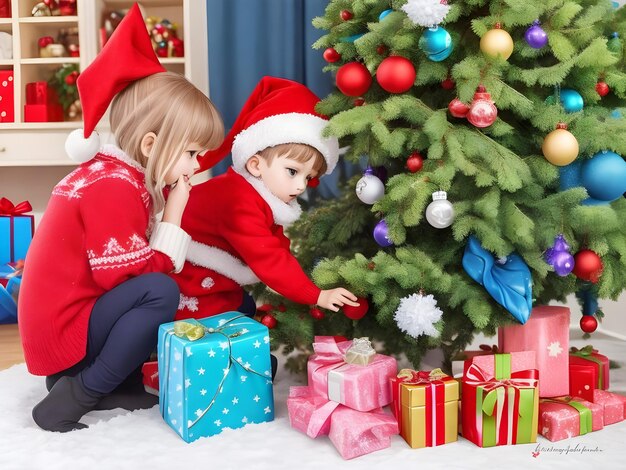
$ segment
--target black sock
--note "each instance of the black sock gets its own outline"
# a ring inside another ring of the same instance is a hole
[[[132,411],[140,409],[148,409],[158,404],[158,396],[153,395],[145,391],[143,383],[137,383],[139,384],[127,385],[123,387],[119,387],[111,393],[101,398],[95,408],[97,410],[110,410],[120,408]]]

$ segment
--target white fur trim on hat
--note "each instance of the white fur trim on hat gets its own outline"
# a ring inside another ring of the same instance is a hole
[[[233,167],[241,174],[248,159],[258,152],[272,146],[288,143],[294,143],[307,144],[317,149],[325,158],[327,165],[326,175],[332,172],[338,162],[338,141],[335,137],[326,138],[322,136],[322,132],[328,123],[325,119],[311,114],[297,113],[286,113],[267,117],[255,123],[243,130],[235,137],[232,148]]]
[[[212,270],[234,281],[243,286],[253,284],[260,282],[258,278],[251,269],[240,260],[227,252],[218,248],[201,243],[192,240],[187,251],[186,259],[193,264]]]

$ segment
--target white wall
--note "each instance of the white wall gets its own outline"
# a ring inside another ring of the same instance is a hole
[[[51,192],[55,184],[73,169],[73,167],[0,167],[0,197],[6,197],[16,204],[26,199],[32,203],[36,223],[38,223],[45,208]],[[606,332],[620,336],[626,340],[626,292],[616,301],[601,301],[600,305],[606,315],[600,328]],[[572,325],[577,328],[581,313],[575,298],[571,296],[567,301],[572,311]]]

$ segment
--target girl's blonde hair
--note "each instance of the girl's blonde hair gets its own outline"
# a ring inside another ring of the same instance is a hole
[[[152,200],[154,214],[162,210],[165,203],[163,193],[165,175],[181,156],[190,143],[195,143],[204,149],[215,149],[223,142],[224,129],[221,117],[210,100],[183,76],[172,72],[161,72],[134,82],[116,96],[112,103],[110,118],[111,129],[121,149],[145,168],[145,183]],[[147,159],[141,152],[141,142],[144,136],[152,131],[157,136]]]
[[[312,169],[316,172],[316,176],[321,176],[327,171],[327,162],[321,153],[315,148],[307,144],[291,143],[285,143],[266,148],[257,154],[263,158],[269,166],[275,157],[284,157],[303,163],[309,161],[314,157],[315,161]]]

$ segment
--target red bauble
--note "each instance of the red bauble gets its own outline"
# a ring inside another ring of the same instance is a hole
[[[45,37],[40,37],[38,40],[38,47],[41,48],[45,48],[47,45],[52,44],[54,43],[54,39],[50,36],[43,36]]]
[[[366,298],[357,297],[357,301],[360,305],[357,307],[353,307],[345,304],[342,308],[345,316],[353,320],[358,320],[362,318],[367,312],[369,308],[369,304]]]
[[[314,308],[311,308],[309,312],[311,316],[312,317],[316,320],[320,320],[324,318],[325,316],[324,312],[317,308],[313,307]]]
[[[358,98],[354,100],[354,106],[363,106],[365,104],[365,100],[362,98]]]
[[[274,308],[274,306],[270,304],[264,304],[260,306],[259,306],[256,308],[257,312],[267,313],[273,310]]]
[[[447,78],[441,82],[441,87],[446,90],[450,90],[454,88],[455,86],[455,82],[449,77]]]
[[[587,249],[583,249],[574,255],[575,264],[572,273],[580,279],[594,283],[597,283],[603,270],[603,264],[601,259],[594,251]]]
[[[416,77],[416,72],[412,62],[403,57],[397,56],[391,56],[384,59],[380,64],[376,72],[376,77],[378,82],[383,89],[391,93],[403,93],[407,91],[412,87]]]
[[[382,44],[377,47],[376,52],[380,55],[384,55],[387,53],[388,49],[386,45]]]
[[[455,98],[449,103],[448,108],[452,116],[458,118],[465,118],[470,108],[469,106],[461,101],[457,98]]]
[[[418,152],[414,152],[407,160],[406,165],[407,169],[412,173],[414,173],[421,170],[423,166],[423,159],[422,155]]]
[[[353,18],[353,14],[351,11],[347,10],[343,10],[340,12],[340,16],[343,21],[348,21]]]
[[[466,117],[469,122],[476,127],[481,128],[487,127],[493,124],[497,118],[497,109],[492,100],[489,93],[487,93],[485,88],[482,85],[478,87],[473,99]]]
[[[275,328],[277,324],[277,320],[276,319],[273,315],[268,313],[264,315],[261,319],[261,323],[267,327],[267,328],[271,329]]]
[[[366,66],[359,62],[350,62],[340,67],[337,72],[336,79],[337,86],[342,93],[348,96],[358,97],[367,92],[372,82],[372,77]]]
[[[610,91],[610,89],[608,85],[603,81],[598,81],[595,87],[595,88],[598,94],[602,97],[607,95]]]
[[[594,315],[582,315],[580,322],[580,327],[583,332],[587,333],[591,333],[597,330],[598,323],[596,319]]]
[[[66,84],[71,86],[75,84],[78,76],[78,72],[74,71],[72,72],[66,76],[64,80]]]
[[[332,63],[337,62],[341,57],[339,53],[332,47],[328,47],[325,51],[324,50],[323,57],[327,62]]]

